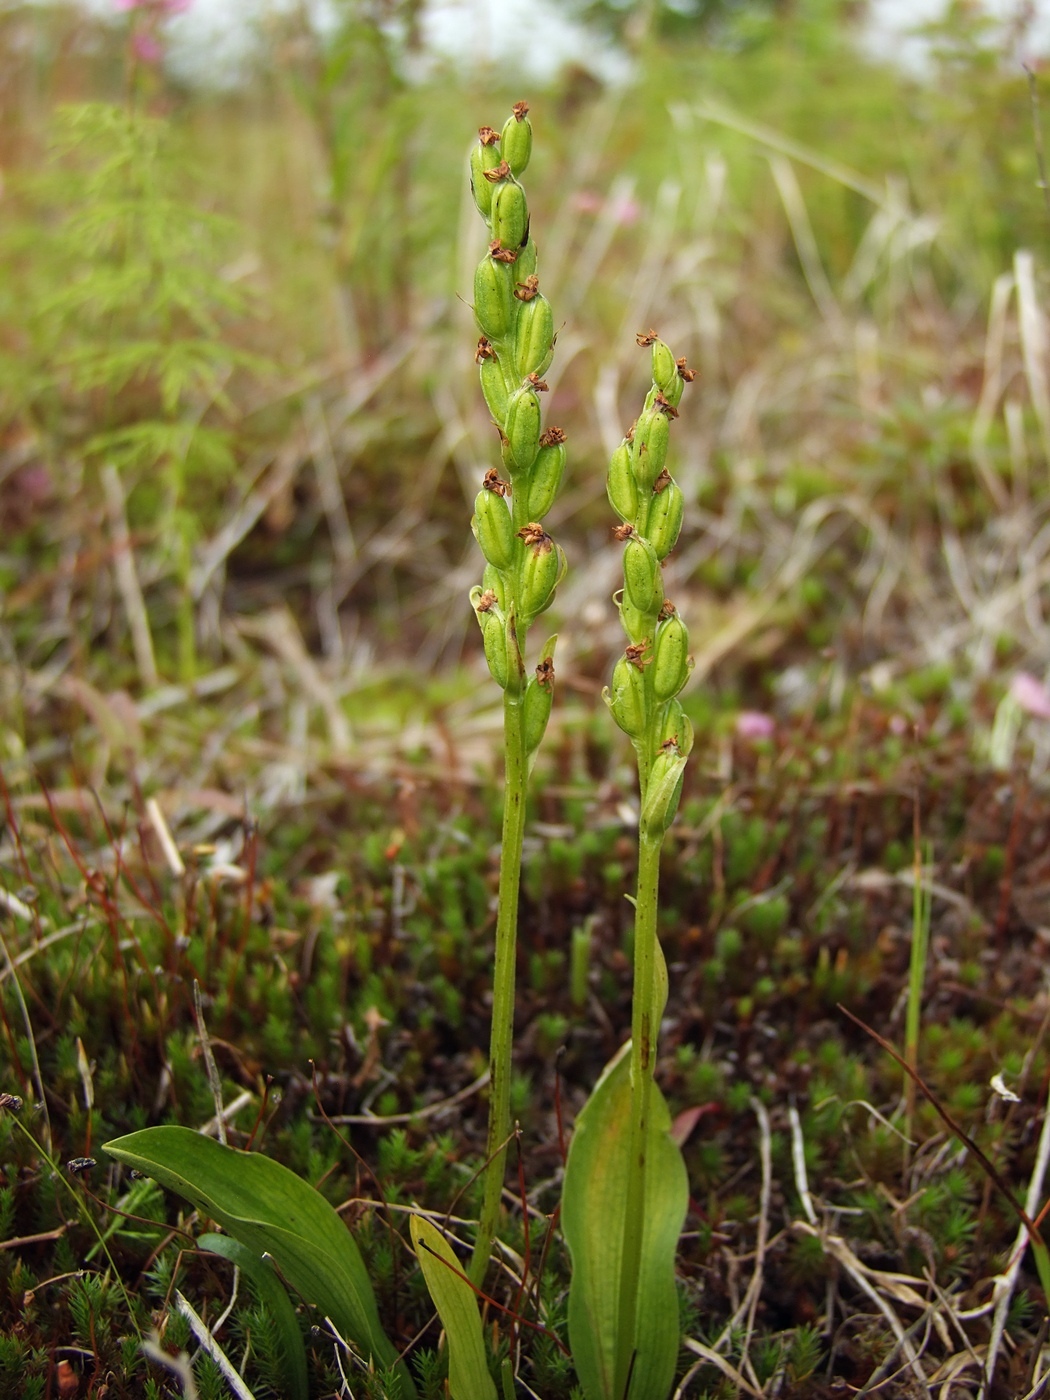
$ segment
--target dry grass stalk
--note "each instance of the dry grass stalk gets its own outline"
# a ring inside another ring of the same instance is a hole
[[[176,1310],[185,1318],[198,1342],[216,1364],[237,1400],[255,1400],[254,1396],[219,1345],[214,1336],[181,1291],[175,1290]]]
[[[130,631],[140,682],[145,689],[152,691],[159,683],[151,632],[128,529],[124,491],[117,468],[108,462],[101,473],[114,549],[114,572]]]

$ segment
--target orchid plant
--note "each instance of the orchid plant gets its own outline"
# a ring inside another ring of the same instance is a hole
[[[638,338],[652,353],[652,384],[639,417],[612,457],[607,488],[624,548],[624,584],[617,601],[627,641],[604,699],[637,752],[640,794],[639,859],[635,917],[632,1037],[605,1071],[577,1121],[566,1168],[561,1219],[573,1266],[567,1325],[576,1372],[585,1400],[666,1400],[674,1376],[679,1339],[674,1259],[689,1197],[685,1165],[669,1131],[671,1117],[654,1079],[659,1026],[667,994],[667,973],[656,930],[662,839],[675,814],[693,733],[678,698],[689,672],[687,629],[663,589],[662,564],[681,531],[684,497],[666,467],[670,428],[692,371],[652,331]],[[499,1226],[510,1118],[517,919],[527,780],[552,710],[555,637],[546,640],[532,665],[526,661],[530,626],[550,605],[565,570],[565,557],[541,524],[557,494],[565,467],[565,433],[544,426],[540,398],[556,341],[552,309],[542,293],[523,176],[533,145],[527,103],[517,103],[501,132],[483,126],[470,160],[474,201],[489,230],[487,248],[475,275],[474,308],[480,335],[475,353],[484,399],[497,430],[501,465],[485,471],[471,525],[485,561],[482,582],[470,592],[489,670],[504,696],[504,806],[490,1054],[491,1085],[482,1208],[468,1270],[432,1219],[413,1215],[410,1237],[447,1338],[451,1400],[497,1400],[478,1300]],[[372,1286],[353,1239],[318,1192],[282,1166],[179,1128],[157,1126],[106,1144],[110,1156],[179,1193],[226,1232],[204,1244],[242,1262],[259,1290],[269,1287],[271,1266],[383,1379],[390,1395],[414,1396],[413,1378],[381,1327]],[[305,1400],[305,1367],[295,1367],[295,1400]],[[504,1400],[515,1393],[511,1368],[503,1363]]]

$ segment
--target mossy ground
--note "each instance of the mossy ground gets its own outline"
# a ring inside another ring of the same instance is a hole
[[[182,878],[170,872],[131,759],[111,756],[106,786],[74,784],[69,758],[9,766],[3,887],[20,903],[5,915],[5,1085],[26,1107],[3,1115],[0,1395],[47,1395],[66,1361],[86,1394],[161,1395],[172,1383],[142,1358],[136,1335],[159,1327],[168,1351],[187,1344],[186,1324],[170,1304],[176,1286],[212,1321],[229,1301],[229,1271],[169,1227],[203,1228],[154,1186],[122,1177],[97,1149],[106,1139],[159,1120],[202,1126],[215,1115],[191,1004],[197,980],[227,1103],[239,1102],[230,1140],[271,1153],[320,1186],[355,1231],[375,1278],[385,1323],[400,1345],[437,1346],[425,1294],[405,1238],[404,1204],[471,1216],[484,1133],[484,1086],[457,1099],[484,1071],[500,793],[492,772],[457,764],[457,733],[446,726],[444,767],[425,736],[414,756],[368,765],[344,759],[301,768],[297,791],[272,796],[247,825],[230,790],[150,785],[188,866]],[[920,1297],[963,1312],[985,1302],[1011,1254],[1016,1217],[920,1095],[909,1147],[901,1140],[903,1080],[898,1066],[839,1010],[840,1005],[901,1046],[912,924],[912,853],[917,809],[933,892],[930,959],[924,987],[920,1067],[927,1084],[1021,1197],[1032,1170],[1047,1080],[1041,895],[1050,802],[1036,786],[974,765],[965,731],[935,739],[901,730],[897,705],[857,694],[780,721],[770,739],[741,738],[729,717],[706,712],[679,819],[665,852],[661,930],[672,986],[661,1042],[660,1079],[684,1142],[692,1199],[679,1261],[684,1335],[711,1344],[740,1307],[764,1239],[751,1338],[742,1324],[722,1355],[791,1396],[844,1395],[870,1377],[893,1345],[887,1324],[833,1253],[846,1246],[865,1269],[909,1276]],[[530,1206],[529,1256],[548,1328],[563,1332],[566,1260],[552,1223],[572,1117],[629,1026],[632,783],[619,746],[601,742],[603,719],[571,705],[555,725],[532,800],[522,905],[514,1114],[520,1126],[520,1167],[509,1180]],[[264,1314],[243,1294],[219,1337],[257,1396],[270,1395],[278,1368]],[[1018,1395],[1044,1308],[1034,1273],[1024,1267],[1011,1309],[1009,1350],[993,1394]],[[519,1356],[520,1379],[548,1400],[571,1393],[572,1373],[552,1341],[528,1337]],[[331,1341],[315,1332],[310,1349],[317,1394],[336,1393]],[[957,1337],[932,1328],[922,1343],[929,1371],[958,1352]],[[803,1150],[817,1225],[808,1227],[793,1150]],[[507,1206],[506,1240],[525,1255],[521,1207]],[[440,1393],[437,1363],[423,1354],[417,1363],[426,1394]],[[712,1368],[693,1380],[697,1393],[734,1393]],[[493,1314],[496,1350],[514,1340],[509,1322]],[[86,1155],[99,1165],[77,1178],[60,1164]],[[998,1073],[1020,1101],[1006,1104],[988,1083]],[[966,1324],[973,1346],[986,1342],[988,1318]],[[202,1360],[201,1394],[224,1393]],[[241,791],[257,790],[262,774],[240,768]],[[923,1313],[894,1299],[906,1328]]]

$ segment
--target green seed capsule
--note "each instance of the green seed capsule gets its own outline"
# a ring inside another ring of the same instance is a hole
[[[511,516],[503,497],[495,492],[482,489],[476,498],[472,528],[487,562],[498,569],[506,570],[515,562],[516,546]]]
[[[680,403],[685,386],[685,382],[678,373],[676,364],[676,371],[670,387],[663,395],[666,402],[672,409],[677,410]],[[677,416],[675,413],[669,416]]]
[[[625,600],[644,614],[651,614],[659,610],[663,600],[663,582],[656,553],[647,541],[636,535],[628,540],[624,555]]]
[[[636,520],[638,507],[637,487],[635,481],[630,447],[625,439],[615,451],[610,462],[607,479],[607,495],[613,509],[623,521],[633,524]]]
[[[688,757],[692,749],[694,740],[694,733],[691,721],[683,712],[678,744],[679,750],[683,757]]]
[[[552,708],[553,694],[553,686],[549,684],[542,684],[533,676],[527,683],[523,703],[523,733],[526,755],[531,758],[538,748],[544,736]]]
[[[689,673],[689,638],[687,629],[676,613],[659,625],[656,635],[652,675],[654,693],[659,700],[667,700],[677,695],[684,685]]]
[[[482,390],[487,405],[494,420],[502,426],[506,416],[508,403],[508,393],[501,365],[494,356],[480,361],[480,378]]]
[[[644,411],[637,424],[633,445],[633,460],[635,476],[639,493],[651,492],[656,478],[664,468],[669,444],[669,423],[666,415],[657,408]]]
[[[495,187],[492,204],[491,227],[494,239],[498,241],[502,249],[517,251],[525,241],[529,219],[527,202],[524,190],[516,181],[508,180]]]
[[[631,643],[639,643],[652,634],[652,611],[643,611],[635,607],[625,596],[619,603],[619,610],[622,626]]]
[[[553,316],[550,304],[541,293],[529,300],[520,303],[515,330],[515,351],[518,373],[522,379],[533,373],[542,375],[549,366],[553,358],[554,340]]]
[[[482,591],[490,591],[495,594],[498,606],[505,611],[506,607],[506,594],[502,572],[487,563],[483,573]]]
[[[553,600],[557,585],[566,572],[566,561],[563,551],[545,534],[539,543],[527,547],[522,568],[520,594],[522,619],[527,623],[548,608]]]
[[[501,689],[506,689],[509,677],[508,656],[505,619],[492,612],[477,614],[481,626],[485,656],[491,675]]]
[[[677,747],[680,753],[687,753],[692,743],[692,727],[678,699],[672,698],[663,703],[659,711],[660,720],[657,732],[657,748],[669,743]]]
[[[551,508],[561,484],[566,460],[566,450],[563,443],[556,443],[540,447],[529,477],[528,512],[530,520],[540,521]]]
[[[648,518],[645,533],[659,559],[664,559],[677,542],[682,524],[684,509],[684,496],[677,484],[671,481],[658,493],[653,494],[649,507]]]
[[[478,326],[484,335],[491,340],[501,340],[509,334],[514,324],[514,309],[516,304],[513,297],[515,275],[513,266],[496,262],[487,255],[476,268],[474,286],[474,311]]]
[[[672,823],[680,801],[686,758],[672,745],[659,750],[651,766],[643,803],[640,824],[642,834],[651,837],[662,837]]]
[[[632,738],[641,738],[645,733],[646,710],[645,680],[642,672],[623,655],[617,662],[614,669],[611,689],[603,690],[603,696],[618,726]]]
[[[678,375],[676,362],[670,349],[662,340],[658,339],[652,343],[652,379],[660,392],[677,408],[677,400],[672,400],[672,394],[677,393],[680,399],[682,387],[682,381]]]
[[[470,175],[472,192],[476,206],[483,217],[489,220],[494,190],[494,184],[485,178],[484,172],[495,168],[503,158],[495,140],[482,140],[471,150],[470,161]],[[483,133],[490,132],[489,128],[482,128]],[[493,138],[496,133],[490,133]]]
[[[529,163],[532,147],[532,129],[527,117],[512,116],[504,125],[501,137],[502,158],[506,159],[515,177],[520,177]]]
[[[516,282],[523,284],[528,277],[536,274],[537,262],[537,249],[533,239],[529,238],[524,246],[520,248],[518,257],[513,266]]]
[[[504,460],[511,474],[526,471],[532,466],[538,452],[541,422],[541,410],[538,397],[532,385],[527,383],[510,396],[504,423],[505,445]]]

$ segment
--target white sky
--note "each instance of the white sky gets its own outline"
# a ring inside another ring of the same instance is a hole
[[[623,57],[568,21],[552,0],[430,0],[423,19],[428,45],[437,55],[469,62],[515,63],[523,77],[546,78],[566,61],[583,61],[611,80],[626,75]],[[171,21],[172,58],[183,71],[227,72],[257,42],[267,14],[295,0],[195,0],[191,10]],[[947,0],[871,0],[870,46],[877,52],[909,64],[922,66],[922,42],[904,37],[908,29],[943,14]],[[1036,53],[1050,54],[1050,0],[1035,0],[1036,19],[1030,45]],[[984,0],[986,11],[1004,19],[1017,10],[1022,0]],[[85,0],[92,10],[113,12],[113,0]],[[311,0],[314,11],[322,14],[329,0]]]

